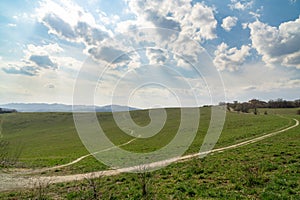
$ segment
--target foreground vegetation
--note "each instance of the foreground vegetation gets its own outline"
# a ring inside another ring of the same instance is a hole
[[[35,189],[0,193],[2,199],[26,199],[30,198],[53,199],[150,199],[274,199],[300,199],[300,135],[300,126],[293,129],[259,142],[245,146],[210,155],[202,159],[196,158],[185,162],[175,163],[156,172],[135,174],[122,174],[110,177],[102,177],[98,179],[87,179],[83,181],[50,185],[41,185]],[[37,115],[20,113],[7,115],[3,125],[5,134],[12,144],[20,136],[22,141],[29,142],[35,150],[24,148],[20,160],[28,165],[41,166],[50,166],[54,164],[68,162],[67,156],[75,156],[71,159],[87,153],[76,136],[69,114],[63,113],[46,113],[41,116],[33,118]],[[226,121],[222,135],[217,145],[219,147],[240,142],[253,137],[278,130],[293,124],[292,117],[300,120],[300,116],[295,114],[297,109],[267,109],[269,115],[261,115],[228,113]],[[207,129],[210,115],[209,108],[203,108],[201,112],[201,125],[196,138],[187,153],[198,152],[203,139],[203,135]],[[120,144],[131,139],[131,136],[121,136],[119,131],[111,121],[109,113],[98,115],[102,125],[111,130],[115,144]],[[69,173],[74,173],[87,168],[90,170],[103,168],[92,157],[67,169]],[[147,123],[147,111],[140,111],[133,114],[133,118],[139,123]],[[148,151],[168,142],[163,140],[157,144],[159,139],[151,138],[149,147],[144,147],[141,151]],[[65,148],[59,148],[56,138],[66,137]],[[125,148],[137,150],[141,145],[141,141],[136,141]],[[173,116],[179,113],[177,109],[171,109],[167,112]],[[172,127],[175,123],[176,116],[167,126]],[[43,160],[35,160],[38,152]],[[25,126],[23,122],[29,119],[33,120]],[[27,134],[31,137],[39,137],[30,139],[23,134]],[[66,171],[51,172],[58,174]],[[49,146],[55,150],[51,153]],[[272,113],[281,114],[281,117]],[[55,128],[52,123],[58,124]],[[43,137],[37,136],[44,133]],[[261,114],[266,110],[260,110]],[[104,118],[108,120],[106,125]],[[37,148],[41,151],[36,152]],[[44,144],[48,145],[47,149]]]

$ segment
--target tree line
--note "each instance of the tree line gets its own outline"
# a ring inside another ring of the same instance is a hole
[[[0,108],[0,114],[9,113],[13,113],[18,111],[14,109]]]
[[[243,112],[248,113],[250,109],[253,109],[255,114],[257,108],[296,108],[300,107],[300,99],[292,101],[290,101],[282,99],[278,98],[280,99],[272,100],[267,101],[269,102],[259,100],[257,99],[252,99],[247,102],[242,102],[234,101],[233,103],[229,103],[221,102],[220,105],[227,105],[227,109],[231,111]]]

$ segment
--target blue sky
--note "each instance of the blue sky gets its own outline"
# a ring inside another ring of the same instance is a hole
[[[300,97],[300,0],[217,0],[195,1],[186,0],[162,1],[97,0],[57,1],[53,0],[31,1],[9,1],[5,0],[0,2],[0,81],[0,104],[15,102],[78,103],[103,105],[112,103],[142,107],[177,106],[190,106],[214,103],[225,100],[230,101],[236,100],[243,101],[253,98],[265,100],[283,98],[292,100]],[[80,95],[74,96],[75,90],[79,90]]]

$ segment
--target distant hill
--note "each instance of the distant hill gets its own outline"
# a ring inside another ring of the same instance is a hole
[[[130,110],[138,110],[138,108],[131,107],[118,105],[95,106],[79,105],[75,105],[74,107],[71,105],[60,104],[54,103],[56,104],[36,103],[10,103],[8,104],[0,105],[0,107],[2,107],[8,109],[16,110],[19,112],[72,112],[73,110],[77,112],[89,112],[93,111],[100,112],[113,112],[111,111],[118,112]]]

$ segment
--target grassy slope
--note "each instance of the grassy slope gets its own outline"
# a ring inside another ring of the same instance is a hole
[[[3,116],[3,134],[5,139],[9,140],[12,146],[18,145],[22,145],[21,161],[30,166],[49,166],[64,163],[80,156],[88,153],[82,145],[82,144],[76,133],[73,122],[72,116],[68,113],[16,113]]]
[[[300,134],[300,125],[298,127],[259,142],[235,149],[229,150],[221,153],[210,155],[202,159],[193,159],[186,162],[173,164],[167,167],[149,174],[147,179],[148,181],[150,199],[300,199]],[[142,196],[140,181],[137,174],[121,174],[121,175],[110,177],[104,177],[96,180],[97,189],[102,196],[102,199],[140,199]],[[67,199],[88,199],[92,198],[92,189],[90,185],[87,181],[76,182],[53,185],[45,190],[50,200],[53,197]],[[247,115],[230,114],[226,123],[224,131],[234,133],[237,129],[244,130],[256,128],[252,126],[247,126],[246,122],[250,120],[252,124],[254,120],[253,116]],[[18,199],[36,197],[37,193],[36,190],[27,191],[7,192],[0,195],[3,199]],[[293,115],[292,112],[284,110],[285,116],[296,118],[300,121],[300,116]],[[230,127],[235,123],[239,125],[246,123],[242,129],[238,126]],[[266,127],[269,127],[274,121],[266,121]],[[226,144],[227,137],[223,136]]]
[[[9,140],[12,146],[22,145],[21,162],[25,163],[25,166],[34,167],[52,166],[69,162],[79,157],[88,153],[82,144],[75,130],[72,113],[15,113],[0,116],[3,121],[3,134],[5,138]],[[253,136],[270,132],[289,125],[292,121],[273,115],[262,115],[227,113],[226,120],[222,134],[216,146],[218,147],[236,143]],[[168,116],[168,120],[160,133],[148,139],[138,139],[129,145],[122,147],[127,150],[141,152],[149,152],[164,146],[170,141],[176,132],[179,125],[180,110],[176,109],[167,109]],[[132,137],[125,134],[120,130],[114,122],[111,113],[102,113],[98,115],[100,123],[107,135],[116,145],[124,143],[132,139]],[[210,118],[210,108],[201,108],[201,118],[198,133],[194,141],[186,153],[194,153],[199,151],[204,136],[207,130]],[[89,158],[65,169],[61,173],[69,172],[73,173],[91,171],[97,169],[102,169],[106,168],[93,158]],[[134,121],[141,125],[145,125],[150,122],[147,111],[135,111],[131,113]]]

